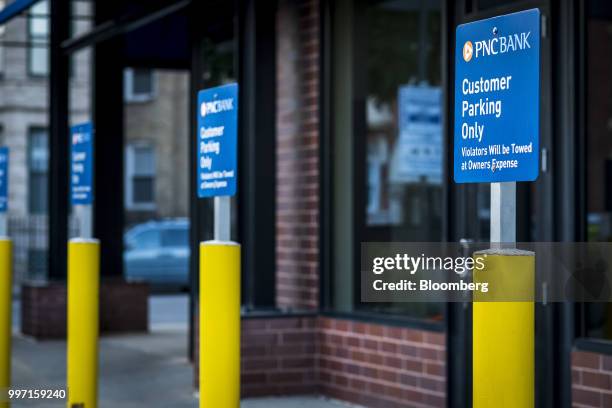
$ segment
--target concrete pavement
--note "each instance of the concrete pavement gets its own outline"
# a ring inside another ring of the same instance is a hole
[[[153,296],[150,301],[150,319],[151,333],[105,336],[100,339],[100,351],[99,407],[144,408],[196,408],[198,404],[193,385],[193,367],[187,359],[187,297],[182,295],[172,296]],[[18,334],[18,324],[14,324],[12,370],[14,386],[28,388],[65,388],[66,341],[36,341]],[[339,408],[348,406],[342,403],[316,397],[298,397],[294,398],[266,398],[243,400],[241,408]],[[65,401],[17,401],[12,404],[13,408],[32,408],[65,407]]]
[[[345,408],[350,407],[359,408],[359,407],[341,402],[327,399],[320,397],[282,397],[277,398],[262,398],[243,400],[241,404],[241,408]]]
[[[192,408],[198,406],[194,395],[192,367],[186,357],[186,331],[166,330],[140,335],[128,335],[104,337],[100,340],[100,376],[99,395],[100,407],[123,407],[127,408],[162,407]],[[62,341],[49,341],[37,342],[27,338],[16,336],[13,343],[13,384],[18,387],[31,388],[52,388],[65,386],[65,377],[66,343]],[[46,401],[42,402],[18,401],[12,407],[36,408],[41,407],[65,407],[65,401]]]

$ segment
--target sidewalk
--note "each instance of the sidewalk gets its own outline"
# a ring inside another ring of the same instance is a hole
[[[149,334],[110,336],[100,339],[100,382],[99,395],[100,407],[143,408],[157,407],[162,408],[197,408],[198,404],[193,386],[193,369],[186,356],[187,340],[187,330],[172,328],[158,328]],[[14,334],[13,343],[13,385],[27,388],[44,388],[65,387],[65,373],[66,343],[62,341],[46,341],[40,342]],[[267,398],[246,400],[240,405],[244,408],[334,408],[347,407],[343,404],[314,397],[298,397],[296,398]],[[13,408],[28,408],[65,407],[65,401],[45,402],[18,401],[12,404]]]

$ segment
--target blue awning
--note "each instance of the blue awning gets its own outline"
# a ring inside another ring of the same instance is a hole
[[[40,0],[15,0],[4,7],[0,12],[0,24],[4,24],[11,20],[14,17],[20,14],[29,8]]]

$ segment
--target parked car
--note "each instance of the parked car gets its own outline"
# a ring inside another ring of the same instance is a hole
[[[124,254],[125,275],[130,280],[144,280],[155,286],[176,286],[185,289],[189,284],[188,276],[190,251],[189,246],[189,222],[183,219],[172,220],[151,221],[134,226],[125,233],[124,240],[125,247]]]

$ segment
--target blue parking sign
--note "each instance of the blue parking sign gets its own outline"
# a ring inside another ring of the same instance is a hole
[[[70,138],[70,144],[71,148],[70,157],[70,171],[71,201],[72,205],[85,205],[92,204],[93,200],[93,139],[93,126],[91,122],[76,125],[71,127]]]
[[[454,180],[458,183],[489,182],[535,181],[539,172],[539,111],[540,89],[540,13],[537,8],[460,25],[456,30],[454,136]]]
[[[9,147],[0,147],[0,212],[5,213],[8,208],[8,181],[9,159]]]
[[[202,90],[198,93],[197,122],[197,132],[198,165],[197,188],[199,197],[232,196],[236,193],[237,161],[238,88],[236,83]]]

